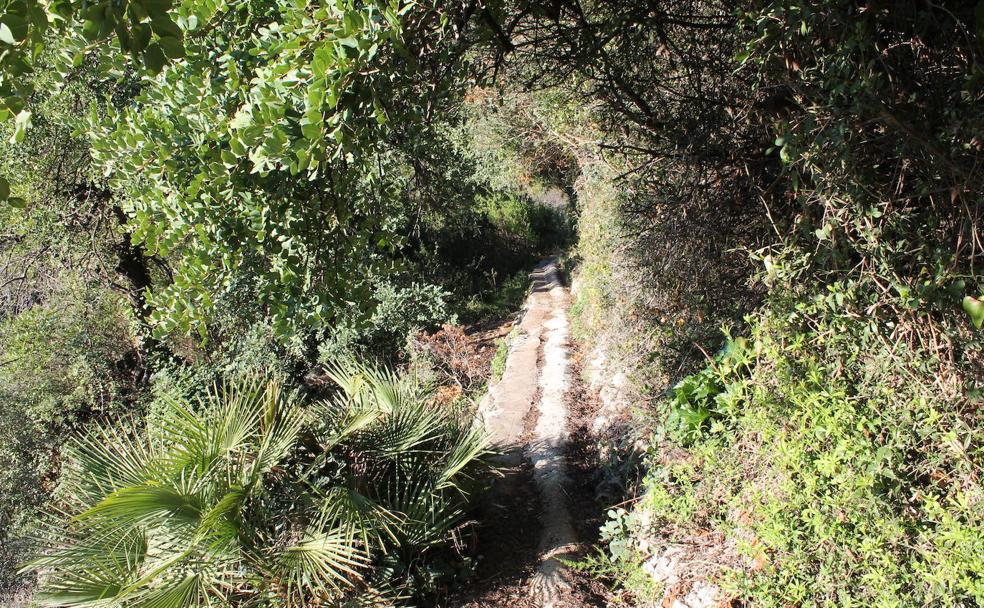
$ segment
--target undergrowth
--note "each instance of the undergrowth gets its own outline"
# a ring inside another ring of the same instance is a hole
[[[505,371],[511,342],[518,333],[518,325],[507,335],[497,340],[496,345],[496,349],[491,362],[491,367],[492,383],[498,382],[502,377]]]
[[[981,262],[981,116],[980,14],[969,3],[884,5],[828,0],[820,2],[744,2],[732,22],[732,8],[718,3],[670,3],[665,10],[704,18],[700,25],[679,20],[670,27],[645,4],[609,1],[535,22],[542,46],[529,45],[530,65],[576,63],[587,37],[605,31],[595,42],[611,51],[580,67],[567,91],[571,100],[596,99],[589,118],[534,94],[539,129],[525,129],[574,151],[580,173],[575,185],[579,219],[572,335],[606,356],[606,373],[627,372],[638,435],[630,440],[646,451],[647,471],[633,507],[612,516],[615,543],[605,540],[605,558],[590,559],[584,567],[621,587],[668,547],[712,545],[722,548],[706,578],[721,588],[720,600],[755,606],[971,606],[984,604],[984,425],[981,416],[984,356]],[[636,601],[660,603],[662,590],[638,588]],[[633,89],[635,105],[625,104],[626,88]],[[570,46],[549,47],[555,37]]]
[[[460,316],[464,322],[476,323],[484,321],[501,319],[519,309],[526,297],[529,287],[529,273],[532,265],[494,283],[493,288],[476,296],[467,302]]]
[[[682,541],[708,531],[720,532],[737,544],[742,558],[725,570],[721,583],[729,595],[762,606],[934,605],[939,606],[980,605],[984,600],[984,500],[979,474],[984,457],[981,445],[980,398],[949,385],[955,378],[937,374],[938,354],[888,343],[847,299],[832,298],[843,305],[834,312],[822,296],[809,303],[779,294],[766,312],[752,321],[749,338],[734,340],[701,371],[679,382],[663,402],[666,423],[655,431],[644,495],[636,510],[648,516],[649,527],[626,534],[635,543],[657,536]],[[980,349],[980,336],[964,336],[969,347]]]

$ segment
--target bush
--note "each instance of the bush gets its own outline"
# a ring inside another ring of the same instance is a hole
[[[394,361],[398,360],[413,335],[423,330],[430,330],[457,321],[450,300],[451,294],[437,285],[415,282],[403,287],[391,282],[379,282],[373,295],[374,307],[373,313],[367,318],[363,311],[353,310],[340,314],[333,324],[317,335],[317,352],[316,361],[308,361],[308,365],[316,363],[323,365],[335,360],[355,357]]]
[[[978,474],[982,456],[975,439],[981,421],[972,397],[946,389],[947,377],[934,376],[926,364],[936,353],[898,349],[872,332],[868,321],[851,313],[849,303],[840,312],[826,311],[826,299],[812,306],[780,298],[754,323],[750,340],[730,342],[729,350],[715,358],[713,366],[682,381],[664,404],[667,415],[665,434],[657,433],[645,494],[638,509],[649,513],[655,525],[638,536],[682,539],[710,530],[725,534],[742,549],[751,568],[736,564],[726,586],[734,595],[757,606],[912,605],[963,606],[984,603],[984,492]]]
[[[395,340],[400,347],[413,332],[422,329],[429,329],[454,319],[447,300],[450,294],[435,285],[413,283],[403,289],[388,283],[380,286],[375,294],[376,306],[375,313],[370,321],[372,332],[381,335],[383,340]]]
[[[748,362],[749,356],[747,341],[742,338],[727,341],[725,347],[712,359],[710,367],[684,378],[669,391],[669,411],[665,426],[671,437],[683,445],[691,443],[700,437],[714,421],[737,414],[743,386],[742,371]]]
[[[410,337],[408,347],[412,368],[414,359],[425,363],[440,375],[439,384],[443,386],[454,384],[465,394],[483,384],[488,374],[489,365],[476,346],[465,333],[462,327],[449,324],[445,324],[441,329],[432,333],[420,332]]]
[[[573,236],[571,221],[565,209],[555,207],[540,203],[527,196],[496,192],[484,197],[480,202],[483,211],[493,225],[508,239],[536,254],[542,254],[557,250],[569,244]]]
[[[51,295],[48,301],[4,320],[0,325],[0,429],[4,439],[0,444],[0,602],[5,594],[26,581],[15,573],[31,544],[27,534],[38,506],[46,501],[57,483],[61,444],[65,435],[91,421],[124,411],[131,403],[137,380],[134,375],[136,363],[129,317],[125,305],[106,291],[65,289]]]
[[[338,364],[328,374],[341,390],[333,399],[309,405],[274,380],[232,380],[215,387],[198,403],[176,395],[168,398],[159,417],[149,419],[146,429],[126,423],[102,428],[73,442],[60,502],[52,507],[43,554],[33,563],[42,575],[41,599],[65,606],[150,604],[157,605],[248,605],[260,601],[285,606],[380,604],[418,596],[455,576],[454,540],[462,531],[486,452],[486,436],[451,411],[429,408],[427,393],[411,379],[351,364]]]
[[[466,321],[480,322],[491,320],[498,320],[514,312],[520,308],[529,292],[530,284],[529,276],[531,268],[526,268],[498,282],[494,282],[488,291],[478,294],[467,302],[463,316]]]

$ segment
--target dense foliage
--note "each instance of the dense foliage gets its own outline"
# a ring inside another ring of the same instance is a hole
[[[556,88],[530,95],[515,86],[490,114],[531,140],[514,155],[533,170],[568,177],[579,199],[575,328],[586,342],[630,369],[638,413],[605,454],[623,454],[631,464],[634,438],[645,440],[647,470],[633,511],[616,510],[604,534],[612,553],[586,568],[619,579],[645,604],[682,592],[654,585],[647,571],[665,546],[701,546],[694,538],[718,538],[741,552],[696,556],[688,568],[705,572],[732,598],[754,605],[972,605],[981,602],[981,398],[984,351],[980,332],[982,183],[980,169],[982,39],[974,3],[744,3],[684,2],[577,2],[547,7],[519,5],[505,21],[516,48],[496,58],[513,83]]]
[[[4,469],[0,502],[0,595],[31,579],[14,575],[32,548],[25,531],[58,483],[64,437],[94,424],[110,424],[120,412],[142,413],[157,394],[174,385],[209,385],[224,373],[277,372],[292,383],[317,374],[315,367],[353,353],[394,361],[399,359],[411,333],[459,318],[476,320],[509,312],[499,303],[503,283],[522,274],[535,255],[561,244],[567,225],[521,190],[480,178],[452,103],[463,91],[459,57],[466,41],[458,6],[385,3],[329,3],[312,10],[294,3],[234,2],[9,3],[0,10],[4,102],[8,115],[0,159],[3,195],[11,197],[3,210],[0,346],[5,395],[0,421],[11,437],[0,452]]]
[[[63,436],[82,431],[59,498],[74,516],[69,535],[51,535],[50,587],[77,594],[178,603],[208,596],[238,604],[261,597],[286,603],[414,596],[455,570],[446,542],[458,519],[435,517],[430,533],[413,527],[415,508],[458,514],[466,497],[444,479],[471,434],[466,423],[392,377],[334,369],[345,396],[327,406],[301,406],[290,385],[313,384],[322,366],[353,354],[427,366],[460,391],[481,386],[454,327],[407,345],[417,329],[493,319],[519,304],[530,259],[569,244],[573,226],[558,208],[571,199],[577,209],[575,334],[629,371],[639,407],[607,453],[647,462],[638,504],[605,526],[612,550],[599,570],[630,582],[641,600],[660,592],[639,572],[656,547],[709,533],[740,549],[712,577],[734,599],[753,605],[963,605],[982,602],[981,400],[984,383],[983,195],[984,13],[979,2],[850,2],[846,0],[476,1],[4,0],[0,2],[1,198],[0,273],[0,424],[12,437],[0,450],[0,587],[12,587],[14,566],[32,547],[23,532],[58,484]],[[285,384],[228,386],[193,406],[176,397],[161,411],[161,394],[197,392],[223,376],[258,372],[280,374]],[[372,527],[341,506],[378,508]],[[205,571],[196,560],[204,555],[231,567]],[[124,466],[127,476],[109,475],[102,466]],[[115,453],[94,437],[120,439]],[[429,571],[409,558],[428,553]],[[98,553],[91,571],[73,568]],[[362,498],[339,503],[341,488]]]
[[[216,305],[246,288],[259,305],[255,313],[283,337],[323,327],[341,314],[371,315],[375,278],[392,271],[393,259],[421,235],[421,218],[482,195],[482,184],[467,186],[447,173],[470,161],[449,143],[446,131],[456,121],[451,103],[463,93],[461,50],[467,41],[469,6],[349,2],[310,7],[284,2],[129,3],[80,7],[69,2],[29,10],[50,11],[59,32],[47,35],[33,22],[15,36],[18,54],[47,41],[47,68],[61,74],[50,78],[23,76],[35,90],[46,91],[80,75],[75,64],[95,63],[99,75],[115,76],[130,97],[95,107],[84,131],[91,145],[95,167],[105,175],[133,243],[148,257],[168,260],[167,279],[148,285],[151,323],[157,337],[192,332],[208,340]]]
[[[412,378],[346,364],[335,366],[328,375],[342,388],[337,398],[308,406],[276,381],[234,380],[218,385],[197,402],[176,395],[164,401],[142,430],[126,423],[107,426],[83,436],[72,445],[63,480],[62,500],[50,528],[50,544],[36,563],[49,571],[42,602],[60,605],[131,605],[180,606],[209,604],[306,606],[322,602],[337,605],[383,605],[454,575],[453,570],[440,573],[433,555],[453,550],[453,539],[462,533],[470,491],[474,488],[487,446],[483,434],[451,410],[430,408],[427,391]],[[71,516],[66,529],[63,512]]]

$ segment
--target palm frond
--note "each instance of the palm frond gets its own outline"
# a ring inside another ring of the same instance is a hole
[[[43,605],[60,606],[100,606],[112,604],[128,585],[134,581],[146,557],[147,545],[145,536],[135,531],[112,534],[89,535],[84,532],[67,533],[76,542],[63,542],[57,545],[46,547],[42,555],[29,565],[30,570],[40,568],[54,573],[48,577],[42,591],[35,596]]]
[[[76,500],[92,502],[119,489],[140,484],[162,477],[162,473],[154,467],[155,448],[148,440],[126,430],[127,426],[118,424],[97,427],[90,433],[78,437],[66,447],[69,461],[75,465],[67,467],[64,480]]]
[[[375,421],[357,434],[351,443],[358,450],[372,454],[376,458],[396,458],[417,452],[431,452],[431,444],[439,441],[446,435],[440,412],[425,404],[414,402],[406,402]]]
[[[205,580],[201,574],[196,572],[171,579],[166,579],[159,585],[143,591],[128,598],[126,602],[127,608],[197,608],[212,605],[207,596]]]
[[[202,515],[197,533],[198,541],[211,551],[217,550],[228,551],[237,541],[242,528],[241,511],[247,496],[242,488],[234,487],[228,491]]]
[[[40,571],[47,603],[59,606],[178,608],[233,604],[307,606],[315,602],[340,606],[391,606],[402,596],[410,563],[433,547],[451,542],[454,531],[464,519],[468,487],[489,446],[482,431],[463,426],[454,414],[430,406],[419,383],[390,371],[344,362],[329,369],[342,391],[331,400],[305,408],[296,392],[284,391],[279,381],[249,377],[221,382],[196,402],[174,394],[144,430],[134,425],[101,429],[76,441],[70,453],[68,488],[79,490],[63,514],[54,509],[41,531],[44,551],[29,567]]]
[[[67,529],[61,521],[57,527],[53,522],[45,524],[36,531],[40,533],[38,540],[40,554],[25,569],[41,568],[50,569],[63,566],[71,568],[81,564],[96,564],[104,562],[112,566],[112,571],[123,572],[137,572],[145,559],[148,546],[147,537],[143,530],[114,528],[107,530],[100,527],[78,526],[69,525]]]
[[[337,486],[320,495],[321,504],[318,525],[323,526],[330,522],[352,529],[365,547],[384,550],[388,541],[393,542],[398,541],[395,531],[402,521],[401,515],[388,510],[381,504],[349,486]]]
[[[92,562],[86,566],[63,571],[47,579],[43,588],[34,596],[38,602],[46,606],[99,607],[112,605],[123,586],[119,581],[129,573],[114,569],[111,564]]]
[[[76,520],[83,521],[99,518],[104,528],[132,529],[141,526],[177,525],[195,527],[201,522],[201,503],[197,496],[183,493],[173,488],[155,485],[140,485],[117,490],[77,516]]]
[[[326,530],[310,530],[301,539],[278,551],[273,557],[275,579],[281,581],[285,595],[292,600],[291,605],[303,605],[305,598],[338,595],[346,588],[351,588],[364,577],[359,570],[369,565],[370,557],[358,544],[356,535],[351,527],[342,526]]]
[[[398,477],[391,480],[386,489],[386,502],[389,507],[403,516],[403,520],[397,531],[400,550],[407,553],[419,552],[433,546],[442,544],[448,540],[451,530],[464,519],[465,513],[459,500],[449,500],[438,491],[434,485],[433,481],[425,471],[419,471],[418,474],[408,477]]]
[[[299,436],[308,423],[309,417],[299,405],[297,393],[283,394],[279,382],[270,381],[265,384],[257,402],[260,416],[256,439],[257,448],[247,481],[247,485],[252,485],[287,457],[296,444]]]
[[[461,430],[456,442],[447,457],[442,470],[439,474],[436,485],[438,489],[452,488],[464,494],[466,493],[464,487],[457,479],[462,476],[471,477],[465,473],[470,468],[477,466],[485,467],[487,463],[486,459],[491,453],[491,444],[490,437],[483,427],[475,426],[470,428]]]
[[[383,415],[378,409],[360,404],[354,404],[346,400],[336,401],[323,401],[315,404],[314,410],[321,422],[319,441],[327,453],[340,444],[372,424]]]
[[[256,433],[261,412],[260,401],[260,384],[256,378],[245,378],[232,382],[223,380],[222,384],[211,387],[204,398],[199,400],[197,407],[193,407],[180,396],[170,396],[165,403],[166,407],[158,426],[159,435],[168,446],[167,457],[173,469],[200,478],[207,476],[218,460],[244,448]]]
[[[349,401],[366,402],[373,408],[386,413],[392,413],[405,403],[426,401],[425,389],[414,377],[398,375],[395,371],[382,367],[361,364],[351,359],[342,358],[326,365],[326,373],[342,390]]]

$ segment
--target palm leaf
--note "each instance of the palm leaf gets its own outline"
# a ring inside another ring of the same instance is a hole
[[[298,541],[279,551],[273,558],[275,578],[282,582],[286,596],[302,605],[305,597],[337,596],[346,588],[351,588],[364,577],[359,571],[369,565],[369,556],[358,547],[356,536],[350,527],[337,527],[329,530],[310,530]]]
[[[76,441],[67,479],[79,497],[43,528],[46,550],[30,567],[40,569],[48,603],[53,605],[176,608],[231,604],[307,606],[316,601],[341,606],[386,606],[395,604],[402,584],[384,585],[388,571],[382,565],[388,555],[416,556],[448,540],[464,517],[465,486],[488,447],[482,432],[464,427],[450,414],[427,405],[421,385],[387,370],[360,367],[350,362],[332,369],[341,390],[332,400],[305,410],[296,393],[283,391],[278,381],[242,378],[217,384],[196,404],[178,394],[167,400],[159,416],[150,420],[146,431],[105,428]],[[301,441],[310,430],[317,442]]]
[[[485,465],[483,458],[490,454],[490,438],[483,428],[477,426],[463,431],[459,436],[457,441],[451,450],[437,479],[437,489],[452,488],[464,493],[464,489],[456,479],[460,476],[470,467],[476,465]]]
[[[127,608],[197,608],[201,606],[211,605],[206,594],[203,577],[198,573],[191,573],[184,576],[164,581],[162,585],[146,590],[127,598],[126,604]]]
[[[103,525],[128,529],[143,525],[156,525],[173,524],[196,527],[199,523],[202,515],[200,502],[197,496],[186,494],[169,487],[149,485],[141,485],[117,490],[77,516],[76,519],[82,521],[99,517]]]
[[[406,553],[416,553],[433,546],[441,544],[448,540],[451,530],[464,519],[464,512],[460,507],[459,501],[449,500],[436,489],[430,476],[426,471],[422,470],[415,475],[395,478],[388,483],[386,496],[388,507],[404,516],[401,525],[396,529],[400,550]]]
[[[86,566],[60,572],[44,580],[44,587],[35,595],[35,599],[43,605],[52,606],[94,607],[111,605],[122,588],[120,579],[128,574],[105,566],[99,563],[91,563]]]
[[[70,443],[67,450],[70,461],[75,465],[67,468],[65,480],[77,500],[94,501],[121,488],[140,484],[162,477],[161,471],[155,468],[155,450],[151,443],[115,426],[107,426],[96,429],[87,435],[80,436]]]
[[[320,495],[321,505],[318,526],[326,526],[330,521],[353,530],[367,548],[385,549],[387,539],[393,542],[398,541],[394,530],[403,520],[399,514],[386,509],[382,505],[351,487],[337,486]]]
[[[298,405],[298,399],[296,393],[285,395],[281,392],[279,383],[270,381],[266,384],[258,402],[260,418],[256,441],[258,447],[247,480],[247,486],[257,483],[262,476],[269,472],[286,458],[297,442],[299,436],[308,422],[308,416]]]
[[[47,546],[42,556],[35,559],[28,568],[45,570],[53,573],[45,581],[44,587],[36,596],[43,604],[57,606],[97,606],[112,603],[125,587],[134,581],[146,557],[147,547],[146,537],[140,532],[132,530],[110,534],[89,530],[63,532],[60,544]]]

